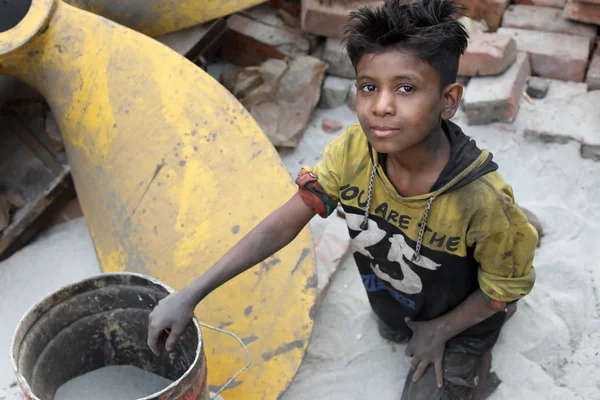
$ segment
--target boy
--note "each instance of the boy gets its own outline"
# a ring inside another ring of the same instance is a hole
[[[536,279],[532,263],[538,235],[514,201],[511,188],[503,182],[489,152],[479,149],[451,120],[462,98],[462,85],[455,83],[459,60],[467,45],[468,33],[454,17],[460,9],[452,0],[388,0],[375,9],[363,8],[351,14],[346,33],[347,52],[357,71],[356,108],[359,122],[329,144],[320,163],[312,170],[306,166],[300,171],[297,182],[299,189],[296,195],[262,222],[201,277],[184,289],[165,298],[151,314],[148,343],[156,354],[158,337],[166,329],[171,329],[165,347],[170,350],[192,316],[195,305],[214,289],[275,253],[294,238],[316,213],[326,218],[340,202],[345,211],[355,259],[382,335],[397,342],[407,342],[406,355],[412,358],[412,367],[401,394],[403,400],[454,399],[477,399],[481,396],[491,363],[491,350],[497,339],[510,305],[530,292]]]

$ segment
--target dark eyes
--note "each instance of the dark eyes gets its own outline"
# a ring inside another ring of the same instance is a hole
[[[398,90],[402,93],[408,94],[414,92],[414,87],[410,85],[402,85],[398,87]],[[371,84],[365,84],[360,87],[360,91],[367,92],[373,92],[377,89],[375,85]]]

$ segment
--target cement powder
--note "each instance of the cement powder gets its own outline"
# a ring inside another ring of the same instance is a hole
[[[161,376],[140,369],[132,366],[111,366],[102,368],[93,371],[75,378],[60,386],[53,400],[104,400],[108,399],[115,400],[133,400],[145,397],[160,391],[173,382]]]

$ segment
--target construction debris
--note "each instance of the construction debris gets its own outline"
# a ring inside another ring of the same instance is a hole
[[[510,0],[459,0],[458,2],[462,5],[467,8],[467,15],[475,20],[480,20],[485,21],[489,29],[489,32],[495,32],[498,28],[502,19],[503,13],[510,3]]]
[[[329,65],[328,74],[344,78],[354,79],[356,75],[355,70],[346,52],[341,40],[332,38],[328,38],[325,43],[323,59]]]
[[[502,27],[544,31],[548,32],[568,34],[585,37],[591,39],[596,39],[597,30],[595,26],[570,20],[564,17],[562,10],[553,8],[521,5],[512,5],[507,8],[502,21]]]
[[[584,81],[590,50],[590,44],[589,40],[579,36],[511,28],[499,28],[498,33],[511,36],[516,40],[518,50],[527,52],[530,57],[532,71],[533,75],[547,78],[580,82]]]
[[[353,84],[352,80],[331,76],[327,76],[324,81],[319,104],[318,107],[325,109],[336,108],[346,103],[350,88]]]
[[[311,49],[311,41],[300,33],[291,30],[281,21],[282,26],[278,27],[253,19],[249,15],[235,14],[227,19],[228,32],[225,33],[223,40],[222,55],[225,60],[241,66],[254,66],[259,65],[269,59],[279,59],[300,57],[308,54]]]
[[[322,127],[323,131],[327,133],[331,133],[336,132],[342,129],[343,127],[342,123],[340,121],[326,118],[323,118],[322,123]]]
[[[310,56],[304,56],[289,60],[270,59],[258,67],[248,67],[238,71],[232,92],[249,111],[274,145],[280,147],[295,147],[309,122],[319,100],[321,87],[327,66],[323,61]]]
[[[344,31],[344,26],[348,21],[348,13],[357,9],[361,6],[370,6],[382,3],[382,0],[365,0],[361,1],[351,0],[330,0],[326,1],[320,0],[303,0],[301,13],[302,21],[302,29],[306,32],[321,36],[342,39]]]
[[[564,16],[570,19],[582,22],[593,24],[600,25],[600,3],[596,0],[587,0],[583,1],[567,0],[564,10]]]
[[[0,260],[7,258],[24,245],[36,234],[40,231],[51,217],[55,209],[59,207],[75,194],[69,172],[69,167],[62,164],[39,138],[45,136],[44,130],[46,111],[43,105],[30,102],[15,102],[8,105],[0,114],[0,186]],[[22,119],[29,121],[29,126],[19,122]],[[36,132],[29,130],[36,128]]]
[[[459,71],[459,76],[481,76],[498,75],[504,72],[516,61],[517,55],[517,45],[514,39],[510,36],[493,33],[480,33],[472,36],[469,40],[468,48],[460,60]]]
[[[562,10],[566,4],[566,0],[516,0],[517,5],[518,4],[525,5],[530,5],[546,7],[550,7],[557,8]]]
[[[463,102],[463,106],[467,116],[468,123],[471,125],[477,125],[488,124],[494,122],[513,122],[517,115],[520,107],[520,100],[526,81],[530,74],[530,69],[527,55],[523,52],[519,52],[516,62],[503,74],[499,76],[489,77],[476,77],[471,79],[465,93]]]
[[[527,83],[527,93],[531,98],[540,99],[544,98],[547,94],[549,89],[549,81],[545,79],[537,77],[531,77]]]

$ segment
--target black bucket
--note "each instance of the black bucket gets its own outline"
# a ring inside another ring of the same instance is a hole
[[[148,315],[161,299],[172,292],[170,288],[154,279],[136,273],[107,273],[75,283],[47,296],[28,311],[18,325],[11,344],[11,359],[18,383],[27,399],[52,400],[58,388],[69,380],[103,367],[121,365],[130,365],[166,378],[174,382],[161,391],[143,398],[164,400],[170,399],[208,400],[207,369],[200,327],[195,317],[188,326],[172,352],[155,356],[147,345]]]

